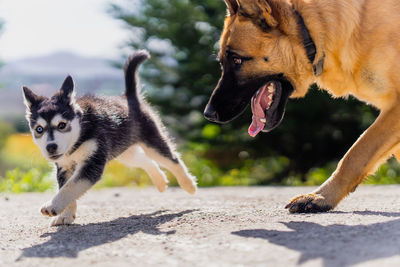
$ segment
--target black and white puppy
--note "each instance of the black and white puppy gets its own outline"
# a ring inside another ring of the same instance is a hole
[[[49,98],[34,94],[31,90],[24,86],[23,93],[27,110],[27,118],[35,143],[49,161],[54,162],[57,169],[57,178],[59,186],[59,191],[52,200],[44,204],[41,209],[42,214],[53,217],[51,225],[71,224],[75,220],[76,208],[76,200],[81,196],[101,178],[106,164],[109,160],[116,158],[128,166],[142,168],[148,173],[156,187],[161,192],[165,190],[168,182],[164,173],[160,169],[159,165],[169,170],[177,179],[180,186],[190,194],[194,194],[196,190],[195,178],[191,175],[175,150],[173,143],[168,138],[166,132],[159,118],[143,98],[139,91],[137,72],[139,65],[150,56],[146,51],[139,51],[129,58],[125,66],[125,76],[126,90],[123,96],[110,97],[87,95],[79,98],[75,97],[73,80],[69,75],[65,80],[57,93]]]

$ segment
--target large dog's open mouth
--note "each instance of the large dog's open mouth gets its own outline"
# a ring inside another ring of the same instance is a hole
[[[293,87],[290,82],[283,80],[274,80],[268,82],[261,87],[253,96],[251,100],[252,120],[251,124],[248,130],[250,136],[254,137],[261,131],[268,132],[272,130],[279,125],[283,118],[285,110],[286,103],[290,95],[293,91]]]
[[[283,118],[287,101],[294,90],[292,83],[282,74],[278,74],[261,77],[251,77],[248,81],[241,84],[237,84],[236,80],[228,77],[224,74],[220,80],[209,101],[204,111],[204,115],[208,120],[219,123],[226,123],[233,120],[243,113],[250,102],[253,115],[251,124],[248,132],[254,138],[260,131],[269,132],[279,125]]]

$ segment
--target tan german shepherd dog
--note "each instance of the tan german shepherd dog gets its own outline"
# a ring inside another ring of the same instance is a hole
[[[375,171],[380,164],[393,154],[399,159],[400,153],[400,1],[394,0],[225,0],[228,7],[228,12],[220,42],[220,50],[219,57],[223,70],[222,76],[209,101],[204,113],[205,117],[212,121],[223,123],[229,122],[241,114],[250,102],[253,114],[249,134],[254,137],[261,131],[268,132],[277,126],[283,118],[286,103],[289,97],[295,98],[304,96],[311,84],[316,83],[336,97],[345,97],[350,94],[380,109],[380,114],[374,123],[364,132],[339,163],[337,169],[327,181],[313,192],[293,198],[286,207],[291,212],[316,212],[327,211],[333,208],[360,184],[367,175]]]

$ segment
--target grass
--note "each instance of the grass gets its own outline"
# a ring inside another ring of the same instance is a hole
[[[14,193],[29,192],[43,192],[54,188],[54,183],[50,176],[51,176],[52,166],[44,159],[36,145],[33,144],[31,135],[15,134],[9,136],[6,140],[3,148],[0,153],[1,170],[0,170],[2,177],[0,180],[0,192],[10,192]]]
[[[337,162],[331,162],[325,166],[311,169],[306,175],[307,179],[303,181],[301,175],[290,173],[280,181],[275,178],[289,165],[290,159],[283,157],[271,157],[255,159],[244,157],[237,166],[233,165],[223,169],[216,166],[212,160],[207,159],[204,155],[208,150],[207,146],[196,144],[187,144],[182,150],[182,156],[190,171],[197,177],[199,186],[225,186],[275,184],[294,186],[307,185],[320,185],[329,177],[336,167]],[[42,192],[57,189],[55,174],[52,165],[47,162],[36,145],[32,141],[32,137],[28,134],[14,134],[6,138],[3,147],[0,152],[0,192],[10,192],[14,193],[29,192]],[[143,187],[151,185],[151,181],[148,175],[143,170],[129,168],[114,160],[107,164],[103,177],[95,186],[97,188],[122,186]],[[400,166],[393,157],[387,163],[382,165],[374,175],[368,177],[365,183],[370,184],[400,184]],[[168,174],[171,187],[178,184],[172,175]]]

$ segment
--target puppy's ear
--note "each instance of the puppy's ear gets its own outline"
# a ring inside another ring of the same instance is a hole
[[[269,0],[239,0],[239,14],[250,18],[259,26],[265,31],[269,31],[273,28],[275,28],[278,24],[277,20],[273,16],[273,9],[270,4]]]
[[[74,101],[75,94],[74,93],[74,82],[71,76],[69,74],[64,81],[60,89],[60,94],[62,98],[68,101],[68,103],[73,103]]]
[[[33,107],[38,105],[39,104],[43,101],[43,98],[33,93],[28,87],[24,86],[23,85],[23,90],[24,102],[26,106],[29,110]]]
[[[72,96],[74,88],[74,82],[71,76],[69,74],[65,79],[61,87],[60,91],[62,95],[68,98],[70,98]]]
[[[228,15],[231,16],[235,15],[237,13],[239,6],[238,2],[236,1],[238,0],[224,0],[224,1],[227,6],[228,10]]]

